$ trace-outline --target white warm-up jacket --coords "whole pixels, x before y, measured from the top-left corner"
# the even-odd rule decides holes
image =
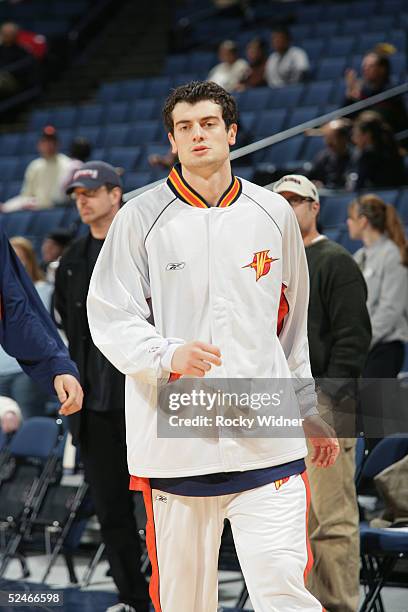
[[[314,388],[310,368],[307,335],[308,288],[309,278],[303,244],[295,215],[287,202],[280,196],[247,181],[235,178],[216,207],[210,207],[183,179],[180,167],[174,167],[166,182],[130,200],[118,213],[111,226],[93,273],[88,298],[88,319],[94,343],[101,351],[126,377],[126,418],[129,473],[143,477],[175,477],[254,469],[277,465],[304,457],[307,453],[304,438],[186,438],[157,438],[156,401],[158,386],[168,382],[173,351],[182,343],[198,339],[220,347],[223,366],[213,368],[208,376],[220,378],[297,378],[300,410],[303,416],[316,413]],[[154,326],[147,321],[153,314]]]

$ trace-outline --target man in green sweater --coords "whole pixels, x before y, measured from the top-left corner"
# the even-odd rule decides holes
[[[299,175],[285,175],[274,186],[274,191],[286,198],[295,212],[304,242],[309,269],[310,293],[308,316],[308,332],[310,356],[313,376],[321,380],[318,395],[319,410],[324,418],[333,419],[339,438],[341,452],[336,464],[324,471],[316,470],[311,462],[307,461],[308,472],[312,495],[309,523],[309,532],[315,561],[313,570],[309,575],[308,587],[329,612],[356,612],[359,600],[359,516],[354,482],[355,464],[355,437],[343,437],[353,435],[354,413],[354,401],[342,393],[342,379],[354,379],[360,377],[365,363],[371,338],[371,327],[366,304],[367,292],[364,279],[352,256],[341,246],[319,233],[316,225],[320,209],[319,195],[315,186],[306,177]],[[351,419],[348,424],[344,426],[348,414]]]

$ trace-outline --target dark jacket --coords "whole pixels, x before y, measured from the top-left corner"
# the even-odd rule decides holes
[[[367,291],[364,279],[356,263],[348,252],[341,246],[327,239],[323,239],[308,246],[305,250],[308,263],[310,280],[310,295],[308,313],[308,336],[312,373],[314,377],[335,379],[360,377],[366,361],[371,339],[371,325],[366,305]]]
[[[88,235],[75,241],[61,259],[56,275],[55,290],[55,308],[61,319],[62,326],[68,338],[70,355],[77,365],[79,370],[81,383],[84,389],[84,409],[89,408],[87,396],[90,390],[87,386],[87,374],[88,356],[92,344],[92,354],[97,357],[98,380],[92,382],[97,390],[100,400],[95,408],[100,412],[106,412],[112,410],[124,410],[124,384],[125,378],[100,352],[92,342],[87,316],[86,303],[90,277],[89,265],[87,259],[88,251],[91,237]],[[70,428],[75,442],[79,433],[80,421],[80,415],[76,413],[70,417]]]
[[[23,370],[44,388],[49,393],[55,394],[53,383],[55,376],[62,374],[70,374],[79,378],[76,366],[69,358],[67,350],[59,335],[57,330],[31,281],[10,245],[4,232],[0,231],[0,343],[6,352],[17,359]]]

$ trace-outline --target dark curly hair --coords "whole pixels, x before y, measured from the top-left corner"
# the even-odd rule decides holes
[[[222,107],[222,116],[227,130],[233,124],[238,122],[238,115],[237,106],[234,98],[224,89],[215,83],[208,81],[201,82],[199,81],[192,81],[173,90],[166,99],[162,112],[164,124],[167,132],[174,133],[174,126],[172,112],[177,103],[184,102],[192,104],[205,100],[210,100]]]

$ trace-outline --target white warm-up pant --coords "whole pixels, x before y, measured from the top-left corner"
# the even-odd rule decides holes
[[[280,481],[239,493],[212,497],[190,497],[171,494],[150,488],[149,480],[132,478],[134,488],[143,491],[148,521],[146,531],[148,550],[152,566],[150,593],[156,612],[217,612],[217,568],[221,536],[225,518],[230,521],[237,553],[255,612],[322,612],[322,606],[305,587],[305,578],[312,565],[312,558],[307,536],[307,519],[309,500],[309,489],[306,473],[288,478],[287,482]]]

